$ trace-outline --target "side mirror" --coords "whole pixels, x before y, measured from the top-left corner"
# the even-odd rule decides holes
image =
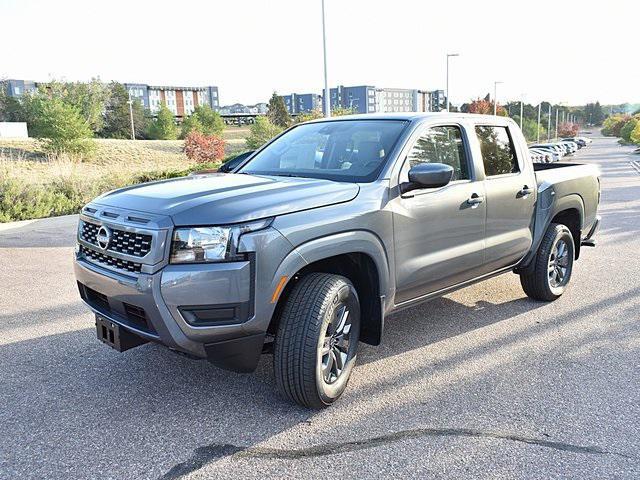
[[[226,173],[230,172],[240,165],[247,158],[255,152],[253,151],[249,151],[243,153],[224,163],[219,167],[218,172]]]
[[[450,165],[439,163],[421,163],[411,168],[408,172],[409,182],[401,185],[402,193],[418,189],[427,188],[436,188],[445,186],[451,181],[454,171]]]

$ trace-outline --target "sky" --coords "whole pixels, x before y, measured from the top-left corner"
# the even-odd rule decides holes
[[[494,81],[498,81],[498,101],[523,99],[534,105],[543,100],[574,105],[599,100],[602,104],[640,103],[640,69],[637,21],[640,17],[640,0],[575,1],[571,0],[500,1],[352,0],[326,0],[328,75],[330,85],[363,85],[430,90],[446,88],[446,53],[461,55],[450,60],[450,98],[455,105],[492,93]],[[157,85],[219,86],[221,104],[266,102],[274,90],[281,94],[322,92],[323,80],[321,0],[244,0],[222,1],[111,0],[57,1],[0,0],[0,24],[4,44],[0,48],[0,78],[82,81],[96,76],[106,81],[135,82]]]

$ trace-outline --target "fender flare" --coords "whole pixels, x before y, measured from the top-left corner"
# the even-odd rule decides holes
[[[577,210],[579,214],[580,230],[582,230],[584,221],[584,202],[581,196],[577,194],[570,194],[560,198],[555,198],[556,193],[553,186],[539,193],[538,200],[538,207],[536,211],[533,235],[533,240],[531,248],[529,252],[515,269],[517,273],[524,273],[534,263],[541,241],[549,226],[553,218],[564,211],[573,209]],[[580,238],[575,241],[580,243]]]
[[[271,286],[271,291],[274,292],[283,276],[288,277],[285,286],[289,284],[292,278],[303,268],[317,261],[340,255],[352,253],[361,253],[369,256],[373,261],[378,273],[378,285],[381,302],[380,322],[376,327],[376,344],[380,343],[384,322],[385,300],[393,290],[394,284],[387,252],[381,239],[370,231],[362,230],[354,230],[316,238],[303,243],[294,248],[282,261],[275,274]],[[277,301],[281,300],[279,295]]]

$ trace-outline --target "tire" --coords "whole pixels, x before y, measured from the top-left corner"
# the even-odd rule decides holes
[[[323,273],[311,273],[301,278],[291,291],[283,308],[275,340],[274,359],[274,370],[277,387],[282,396],[305,407],[316,408],[327,407],[337,400],[345,390],[356,359],[360,328],[360,307],[357,293],[352,283],[346,278],[338,275]]]
[[[543,238],[534,261],[533,270],[529,273],[520,275],[521,284],[526,295],[533,299],[550,302],[555,300],[563,294],[571,278],[575,256],[574,240],[570,231],[565,225],[552,223],[548,228]]]

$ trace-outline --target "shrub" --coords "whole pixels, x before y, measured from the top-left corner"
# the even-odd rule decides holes
[[[631,142],[631,134],[639,122],[637,119],[632,117],[631,119],[624,124],[620,131],[620,136],[623,140],[627,142]]]
[[[579,128],[577,124],[566,122],[562,122],[558,128],[558,132],[561,137],[574,137],[578,134]]]
[[[178,130],[172,113],[165,104],[162,104],[157,114],[157,117],[150,122],[148,133],[148,138],[156,140],[173,140],[177,139]]]
[[[284,129],[270,122],[268,118],[264,117],[257,117],[255,123],[250,128],[250,134],[247,138],[246,143],[248,149],[255,150],[259,148],[274,137],[281,133]]]
[[[200,164],[217,162],[222,160],[224,156],[225,143],[223,139],[216,135],[206,135],[197,131],[193,131],[187,135],[185,140],[184,151],[187,157],[191,160]]]
[[[323,117],[323,113],[320,110],[317,109],[301,113],[296,116],[294,123],[297,124],[313,120],[319,119]]]
[[[219,113],[214,111],[209,105],[202,105],[195,108],[192,114],[183,121],[181,137],[186,138],[189,133],[193,131],[197,131],[207,135],[221,135],[224,130],[225,126],[224,122]]]
[[[40,139],[42,143],[42,148],[46,153],[55,154],[88,155],[94,151],[95,146],[91,140],[92,132],[87,122],[82,116],[78,108],[71,105],[59,98],[39,94],[25,99],[25,108],[30,126],[30,134],[34,137]]]
[[[603,135],[619,137],[622,128],[629,120],[631,116],[625,115],[613,115],[606,118],[604,122],[602,131]]]
[[[635,144],[640,145],[640,121],[638,121],[630,135],[630,141]]]

